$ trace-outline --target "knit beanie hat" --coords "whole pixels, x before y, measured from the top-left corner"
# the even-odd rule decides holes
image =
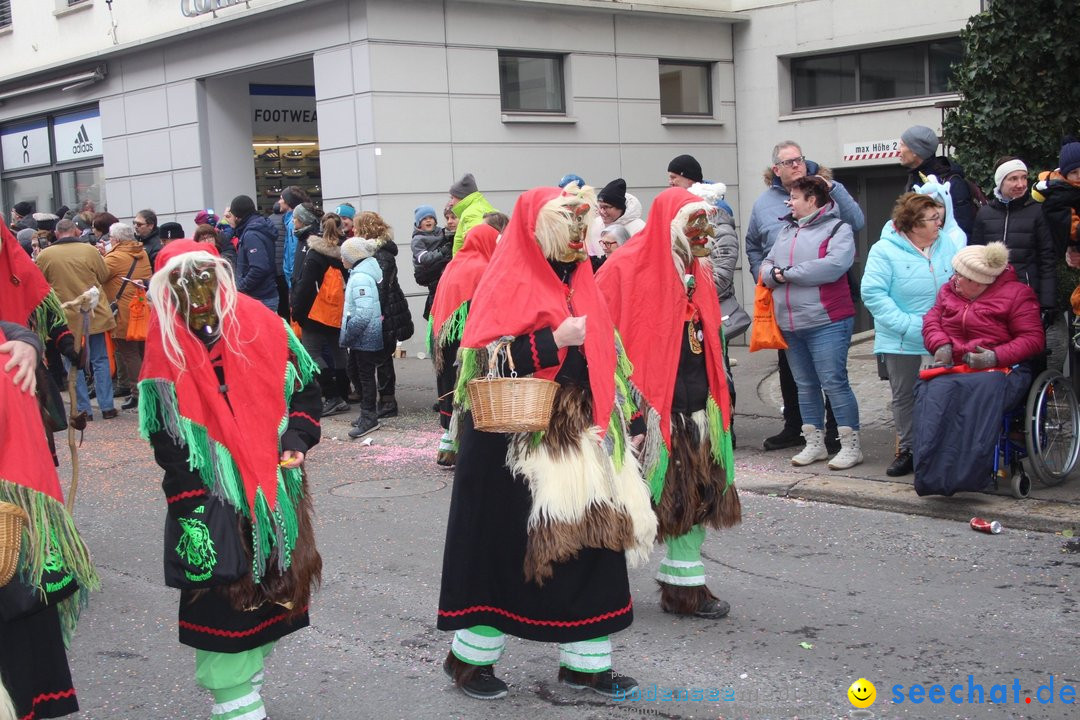
[[[28,216],[32,214],[34,209],[33,204],[27,201],[22,201],[17,203],[13,207],[14,212],[21,216]]]
[[[16,237],[17,241],[28,251],[31,247],[31,243],[36,230],[29,228],[23,228],[18,231]]]
[[[181,224],[174,222],[168,222],[161,225],[159,229],[159,237],[164,240],[167,239],[179,239],[184,237],[184,233]]]
[[[981,284],[991,284],[1008,267],[1008,250],[1006,244],[999,242],[992,242],[985,245],[970,245],[963,248],[954,255],[952,262],[954,270],[965,277]]]
[[[252,215],[256,213],[256,207],[252,198],[245,195],[238,195],[232,201],[229,208],[233,215],[241,222]]]
[[[299,218],[303,226],[308,226],[317,221],[317,216],[310,210],[302,204],[295,207],[293,211],[294,217]]]
[[[919,157],[924,160],[934,157],[940,141],[937,135],[931,128],[921,125],[917,125],[909,128],[901,135],[901,139],[907,147]]]
[[[479,191],[474,176],[470,173],[466,173],[459,181],[450,187],[449,194],[454,197],[460,199],[464,199],[473,193]]]
[[[703,178],[703,173],[699,162],[691,155],[686,154],[675,157],[668,165],[667,171],[679,175],[695,182],[702,182]]]
[[[333,212],[343,218],[354,219],[357,210],[350,204],[341,204],[336,207]]]
[[[606,185],[597,195],[597,199],[617,208],[624,211],[626,210],[626,184],[625,180],[621,178],[617,178]]]
[[[1062,145],[1059,158],[1059,170],[1062,175],[1066,175],[1070,172],[1080,167],[1080,143],[1071,137],[1067,137]]]
[[[418,227],[425,217],[431,217],[438,222],[438,218],[435,209],[429,205],[420,205],[414,211],[414,226]]]
[[[1008,175],[1016,171],[1023,171],[1026,173],[1028,169],[1022,160],[1015,158],[1002,163],[995,169],[994,178],[995,188],[1000,195],[1001,187],[1004,180]]]
[[[195,217],[194,221],[196,225],[207,224],[212,226],[216,226],[220,219],[213,209],[206,209],[199,212]]]
[[[583,188],[586,184],[582,177],[573,173],[566,173],[561,179],[558,184],[558,188],[564,188],[571,183],[576,183],[579,188]]]
[[[365,259],[373,256],[378,246],[378,240],[353,237],[345,240],[340,247],[340,251],[342,262],[346,269],[350,269],[355,265]]]

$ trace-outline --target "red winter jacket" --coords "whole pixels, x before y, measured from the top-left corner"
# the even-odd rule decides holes
[[[964,354],[975,350],[976,345],[996,351],[998,367],[1007,367],[1028,359],[1042,352],[1045,347],[1045,335],[1040,316],[1040,305],[1033,290],[1019,281],[1013,267],[1009,266],[975,301],[968,301],[955,292],[952,278],[940,288],[934,305],[923,318],[923,334],[925,345],[931,354],[944,344],[952,343],[954,362],[960,363]]]

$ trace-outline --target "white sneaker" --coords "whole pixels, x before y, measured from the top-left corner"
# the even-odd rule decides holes
[[[828,467],[833,470],[848,469],[863,462],[858,431],[848,426],[840,426],[838,431],[841,449],[828,463]]]
[[[824,442],[824,431],[806,423],[801,428],[801,432],[807,442],[802,450],[791,459],[791,463],[795,466],[804,466],[827,459],[828,455]]]

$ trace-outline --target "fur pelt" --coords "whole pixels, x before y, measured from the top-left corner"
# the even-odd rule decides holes
[[[219,592],[227,598],[233,608],[240,611],[256,608],[268,602],[278,604],[288,609],[290,618],[302,614],[308,607],[311,594],[321,584],[322,559],[316,547],[313,523],[313,510],[305,472],[302,488],[302,496],[297,504],[298,533],[289,568],[283,572],[278,567],[278,548],[269,558],[267,570],[260,583],[256,584],[251,573],[240,580],[227,586],[198,591],[195,597],[204,592]],[[246,551],[251,555],[251,524],[247,519],[240,519],[240,532],[243,537]]]
[[[605,548],[626,553],[628,562],[634,567],[646,561],[656,532],[656,516],[651,510],[648,492],[635,457],[627,449],[619,471],[606,451],[599,429],[591,424],[591,400],[587,389],[568,385],[557,390],[551,424],[539,444],[534,444],[532,434],[513,435],[508,451],[507,465],[511,471],[527,480],[532,498],[528,527],[529,537],[523,569],[526,579],[541,585],[553,575],[553,564],[573,559],[583,547]]]
[[[699,411],[690,416],[678,413],[672,415],[672,431],[671,454],[660,502],[657,508],[659,539],[684,535],[698,523],[716,529],[734,526],[741,521],[741,505],[735,485],[727,486],[725,469],[713,460],[704,411]]]
[[[678,586],[658,581],[661,597],[660,601],[661,609],[665,612],[680,615],[693,615],[708,602],[717,598],[705,585],[695,586]]]
[[[461,660],[450,651],[444,663],[444,669],[453,681],[456,687],[460,688],[473,679],[478,672],[480,668],[484,666],[470,664]]]

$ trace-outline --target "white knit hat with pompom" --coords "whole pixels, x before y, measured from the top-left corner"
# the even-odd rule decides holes
[[[1008,265],[1009,254],[1006,245],[1000,242],[992,242],[985,245],[973,245],[964,247],[953,256],[952,264],[955,271],[961,275],[976,282],[989,285],[1003,272]]]

